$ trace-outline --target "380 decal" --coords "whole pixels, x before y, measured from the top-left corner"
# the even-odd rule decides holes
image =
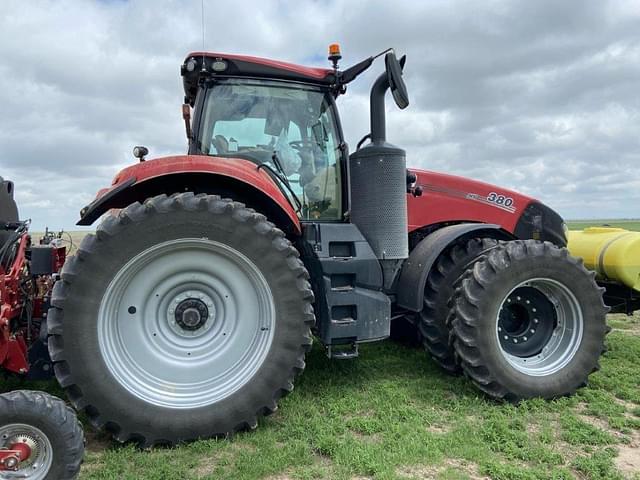
[[[508,207],[513,207],[514,203],[513,198],[498,194],[492,191],[487,197],[487,201],[491,203],[495,203],[496,205]]]

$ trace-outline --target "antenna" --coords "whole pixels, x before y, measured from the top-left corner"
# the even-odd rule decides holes
[[[205,53],[204,55],[205,49],[205,23],[204,4],[204,0],[201,0],[201,16],[202,38],[202,50],[203,54],[202,59],[202,69],[200,69],[204,72],[206,70],[205,65]]]

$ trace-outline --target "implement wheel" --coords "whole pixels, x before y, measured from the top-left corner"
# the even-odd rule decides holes
[[[4,464],[0,466],[0,479],[52,480],[65,480],[77,478],[84,453],[84,437],[83,432],[74,412],[61,400],[42,392],[21,390],[0,395],[0,451],[18,451],[21,457],[10,456],[3,459]]]

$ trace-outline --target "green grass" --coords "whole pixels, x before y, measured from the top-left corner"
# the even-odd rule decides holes
[[[88,450],[81,478],[92,479],[302,479],[360,479],[477,478],[485,476],[496,479],[624,478],[616,466],[618,455],[632,455],[640,440],[640,316],[629,318],[618,315],[609,317],[614,329],[607,340],[609,351],[602,358],[602,370],[592,375],[590,385],[575,396],[551,401],[533,400],[514,405],[489,401],[464,378],[445,375],[421,350],[405,347],[389,341],[362,346],[360,359],[343,362],[328,360],[318,344],[308,356],[308,366],[292,394],[283,400],[277,413],[261,421],[257,431],[238,434],[230,440],[204,440],[175,448],[140,451],[133,446],[112,444],[103,434],[96,434],[87,426]],[[53,383],[37,384],[57,395],[61,393]],[[0,384],[0,391],[22,386],[14,381]],[[628,472],[627,477],[640,479],[640,472]]]
[[[600,220],[570,220],[566,222],[571,230],[581,230],[593,226],[602,226],[604,225],[612,227],[616,227],[634,231],[640,231],[640,220],[632,219],[604,219]]]

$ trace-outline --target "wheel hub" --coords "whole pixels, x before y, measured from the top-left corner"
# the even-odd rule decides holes
[[[572,291],[564,284],[552,278],[532,278],[521,283],[511,290],[502,302],[496,320],[496,336],[500,346],[500,352],[507,362],[519,372],[531,376],[543,376],[550,375],[562,369],[573,359],[581,344],[584,326],[584,321],[581,306]]]
[[[498,333],[502,347],[507,353],[520,357],[529,357],[540,353],[549,340],[557,324],[557,319],[554,306],[548,298],[538,289],[526,286],[518,288],[511,293],[504,302],[499,315],[498,326]]]
[[[20,424],[11,424],[0,427],[0,449],[18,450],[21,454],[18,462],[5,466],[12,469],[17,469],[12,473],[17,478],[22,478],[36,480],[42,480],[46,477],[52,463],[52,448],[49,440],[42,431],[35,427],[30,425]]]
[[[174,314],[176,323],[184,330],[195,331],[204,326],[209,317],[209,311],[205,303],[201,300],[197,298],[188,298],[188,299],[181,301],[176,308]],[[210,321],[214,321],[213,317]]]
[[[188,338],[199,337],[203,335],[214,327],[216,323],[216,316],[218,312],[214,303],[214,298],[203,289],[199,288],[194,290],[180,291],[169,295],[163,300],[167,300],[167,304],[166,317],[168,325],[172,331],[181,337]]]

